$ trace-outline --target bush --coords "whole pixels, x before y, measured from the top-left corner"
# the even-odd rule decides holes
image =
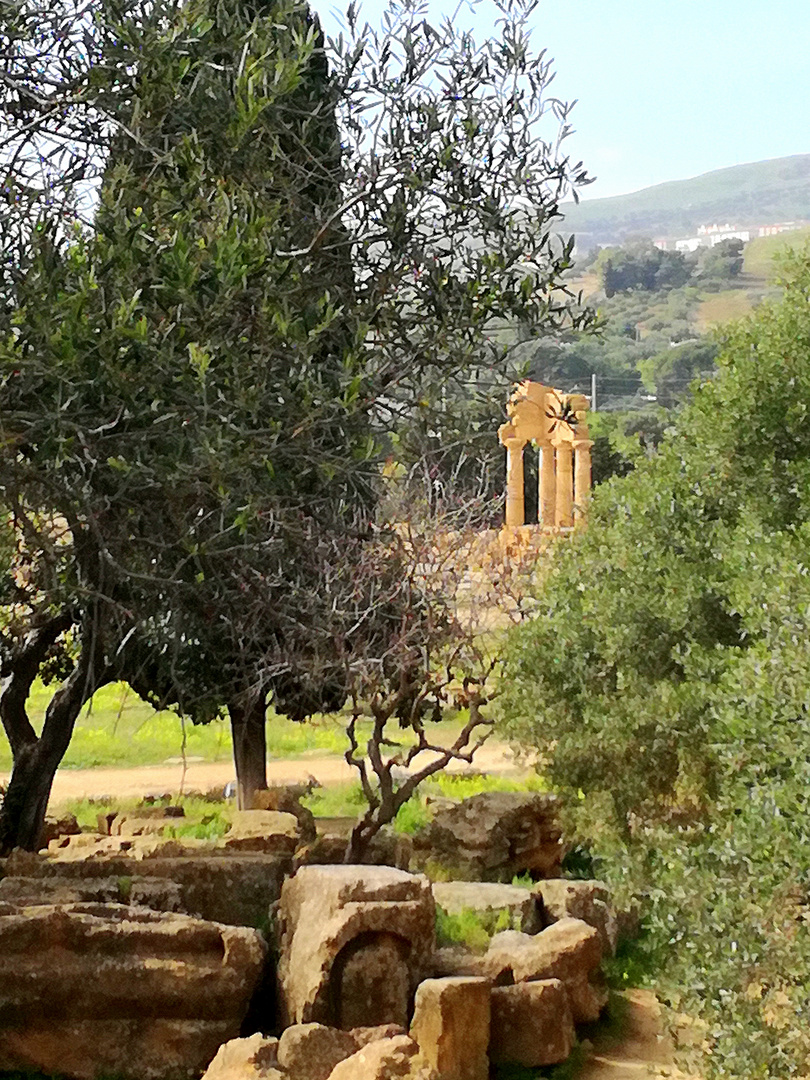
[[[810,252],[787,261],[784,298],[731,328],[718,361],[719,375],[699,389],[654,459],[639,460],[630,476],[610,480],[594,492],[588,530],[557,546],[536,598],[538,616],[509,637],[501,709],[508,731],[549,758],[548,778],[565,796],[575,836],[592,853],[595,874],[644,900],[644,929],[637,955],[671,1005],[707,1023],[698,1067],[704,1077],[778,1078],[808,1073],[810,1043],[804,1018],[810,1008],[810,832],[810,562]]]

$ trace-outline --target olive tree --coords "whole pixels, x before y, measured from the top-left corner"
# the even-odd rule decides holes
[[[389,543],[389,589],[368,571],[368,549],[391,535],[380,509],[391,437],[441,405],[441,386],[486,367],[509,379],[508,357],[487,339],[493,319],[514,318],[539,328],[589,321],[561,284],[571,247],[553,238],[558,199],[585,175],[561,151],[569,107],[545,96],[551,66],[528,47],[528,5],[507,4],[499,37],[480,46],[449,24],[431,28],[411,4],[390,9],[384,34],[359,26],[350,10],[346,36],[326,44],[310,10],[296,0],[243,0],[226,8],[207,0],[89,7],[16,0],[4,45],[2,76],[10,95],[2,135],[9,214],[3,233],[0,490],[15,541],[9,581],[14,594],[3,642],[2,718],[15,761],[0,820],[0,849],[36,846],[53,776],[83,704],[106,681],[124,679],[145,698],[203,722],[228,708],[243,805],[264,785],[264,719],[267,700],[295,719],[338,706],[380,672],[393,685],[412,664],[414,634],[400,635],[403,614],[432,623],[428,606],[401,588],[410,552]],[[31,684],[45,673],[60,681],[38,735],[25,710]],[[99,192],[88,211],[88,183],[96,178]]]

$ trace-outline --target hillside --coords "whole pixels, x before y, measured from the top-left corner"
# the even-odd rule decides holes
[[[630,194],[561,205],[566,219],[562,231],[575,233],[580,251],[599,244],[619,243],[634,236],[691,235],[700,224],[732,222],[742,225],[764,224],[810,218],[810,153],[731,167],[707,173],[691,179],[660,184]]]

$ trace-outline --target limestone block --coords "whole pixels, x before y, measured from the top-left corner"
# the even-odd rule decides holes
[[[116,815],[110,826],[110,836],[163,836],[167,828],[175,824],[170,820],[152,815],[141,817],[137,813],[132,815]]]
[[[528,935],[515,931],[506,931],[493,937],[483,963],[484,970],[497,986],[513,979],[515,983],[536,980],[559,979],[564,983],[568,993],[575,1022],[590,1022],[597,1019],[607,1000],[607,994],[601,986],[595,985],[593,981],[599,978],[599,967],[601,960],[601,945],[598,932],[580,920],[565,918],[536,935]]]
[[[453,869],[455,878],[476,881],[508,881],[517,874],[528,871],[542,877],[558,876],[563,849],[557,815],[556,796],[529,792],[495,792],[483,793],[465,800],[457,806],[438,811],[429,825],[414,837],[415,854],[422,859],[432,858]]]
[[[66,813],[59,818],[47,817],[45,819],[40,847],[46,848],[51,841],[66,835],[78,835],[82,831],[74,814]]]
[[[470,910],[486,915],[496,916],[501,912],[507,912],[511,920],[527,933],[535,933],[542,928],[538,902],[531,889],[499,883],[450,881],[432,884],[432,891],[437,905],[450,915],[459,914],[463,911]]]
[[[434,941],[435,906],[427,879],[385,866],[303,866],[283,886],[278,913],[279,943],[279,1005],[284,1023],[341,1023],[348,1028],[361,1024],[403,1023],[401,1008],[405,986],[410,996],[420,981],[430,972]],[[393,1014],[388,1015],[371,1001],[376,988]],[[383,955],[388,968],[385,978],[390,986],[381,985]],[[358,1002],[367,1002],[368,1008],[360,1019]]]
[[[165,879],[141,877],[122,876],[114,877],[61,878],[7,877],[0,880],[0,900],[20,906],[36,906],[45,904],[100,903],[126,904],[160,911],[177,912],[182,910],[181,890],[177,883]]]
[[[491,984],[488,979],[459,977],[426,980],[417,988],[415,1010],[410,1032],[411,1036],[418,1044],[420,1061],[444,1080],[487,1080],[489,1073],[488,1049],[490,1037],[490,994]]]
[[[565,987],[559,980],[552,979],[494,988],[491,993],[491,1028],[490,1057],[493,1063],[511,1063],[531,1068],[560,1063],[568,1058],[574,1043],[573,1019]]]
[[[435,953],[432,969],[434,977],[441,978],[463,976],[488,977],[488,967],[485,956],[472,952],[463,946],[450,946],[437,949]]]
[[[139,1080],[180,1080],[200,1074],[223,1042],[236,1037],[265,964],[266,946],[258,931],[201,921],[184,916],[114,905],[77,904],[20,908],[4,905],[0,920],[0,1071],[34,1071],[88,1080],[103,1074]]]
[[[357,936],[342,950],[334,964],[331,977],[331,993],[335,1008],[334,1021],[340,1027],[346,1029],[369,1025],[392,1023],[406,1027],[411,993],[411,981],[407,958],[407,950],[401,937],[387,933],[365,933]]]
[[[356,1052],[359,1047],[349,1032],[315,1023],[288,1026],[282,1033],[278,1048],[278,1063],[292,1080],[327,1080],[336,1065]]]
[[[275,811],[292,814],[297,818],[300,840],[305,843],[310,843],[315,839],[317,832],[314,816],[310,810],[302,805],[300,800],[320,785],[314,779],[308,784],[274,786],[253,793],[254,809]]]
[[[67,883],[77,879],[111,878],[124,885],[131,883],[130,903],[143,896],[138,902],[157,907],[156,903],[146,897],[147,883],[161,881],[173,893],[173,882],[179,889],[182,909],[185,913],[211,921],[234,925],[255,926],[267,918],[268,909],[279,899],[283,882],[291,867],[292,858],[288,855],[241,854],[218,849],[200,851],[198,847],[180,845],[177,857],[157,857],[139,861],[127,852],[108,853],[102,857],[63,859],[15,852],[6,860],[0,860],[0,874],[6,874],[4,879],[28,877]]]
[[[606,885],[599,881],[578,881],[566,879],[549,879],[538,883],[531,892],[541,902],[546,925],[567,917],[580,919],[599,931],[604,956],[615,956],[618,934],[618,920],[610,901],[610,894]]]
[[[246,1038],[238,1038],[230,1040],[222,1045],[203,1076],[203,1080],[283,1080],[283,1075],[278,1069],[278,1039],[266,1037],[258,1033]]]
[[[298,821],[293,814],[269,810],[243,810],[235,812],[231,827],[224,840],[224,847],[229,850],[245,852],[251,851],[269,854],[293,854],[298,840]]]
[[[416,1043],[407,1036],[398,1036],[393,1038],[371,1042],[337,1065],[330,1075],[329,1080],[398,1080],[410,1076],[412,1063],[418,1048]]]
[[[407,1034],[406,1028],[396,1024],[387,1024],[374,1026],[364,1026],[352,1028],[350,1032],[355,1044],[356,1049],[360,1049],[368,1044],[368,1043]]]

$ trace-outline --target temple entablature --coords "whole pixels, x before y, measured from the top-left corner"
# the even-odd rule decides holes
[[[591,486],[591,446],[587,425],[588,397],[581,394],[566,394],[537,382],[526,380],[518,384],[507,406],[508,419],[498,430],[499,439],[507,451],[506,511],[505,524],[508,529],[525,525],[524,470],[524,451],[527,444],[535,445],[539,451],[538,472],[538,524],[544,528],[565,529],[582,520]]]

